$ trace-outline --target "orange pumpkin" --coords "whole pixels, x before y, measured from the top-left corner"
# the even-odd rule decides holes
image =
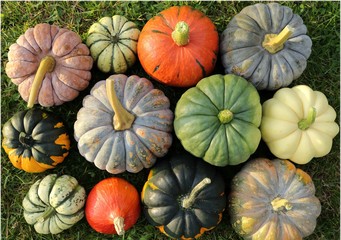
[[[186,87],[193,86],[201,79],[209,75],[214,69],[217,57],[219,45],[219,40],[218,33],[215,26],[211,20],[201,12],[188,6],[174,6],[163,11],[149,20],[145,25],[140,34],[137,49],[140,62],[145,71],[153,78],[169,86]]]

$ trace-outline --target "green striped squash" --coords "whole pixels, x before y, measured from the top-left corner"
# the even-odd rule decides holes
[[[97,68],[103,72],[123,73],[135,63],[136,59],[136,54],[137,42],[140,32],[136,24],[119,15],[115,15],[112,17],[104,17],[92,25],[88,31],[88,35],[86,43],[90,49],[91,55],[96,62],[97,60]]]
[[[57,234],[71,227],[84,217],[84,206],[86,198],[86,193],[84,188],[78,184],[78,182],[74,177],[67,175],[57,176],[57,174],[50,174],[34,183],[31,187],[23,200],[22,204],[24,211],[24,217],[27,223],[34,226],[37,233],[44,234]]]

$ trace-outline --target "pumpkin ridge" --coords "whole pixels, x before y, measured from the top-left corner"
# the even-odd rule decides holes
[[[160,13],[156,15],[159,16],[165,24],[168,28],[169,26],[169,29],[173,31],[175,29],[172,28],[167,20],[162,13]]]
[[[123,34],[124,32],[129,31],[134,29],[138,29],[139,30],[137,26],[135,25],[136,26],[131,26],[127,28],[122,31],[119,31],[119,35]],[[123,29],[123,26],[127,23],[129,22],[127,20],[127,22],[126,21],[122,27]],[[135,39],[125,38],[129,40],[133,40]],[[122,39],[126,39],[124,38],[118,38],[121,40]]]
[[[199,88],[201,87],[196,86],[195,89],[198,89],[203,95],[204,96],[205,96],[207,100],[211,103],[211,106],[215,106],[213,107],[217,110],[217,114],[219,111],[218,107],[214,104],[212,100],[204,91]],[[192,102],[196,104],[196,105],[200,105],[206,107],[207,107],[207,106],[199,104],[195,102],[191,101]]]
[[[80,212],[84,210],[82,209],[79,210],[79,211],[73,214],[69,215],[68,216],[60,213],[56,214],[55,216],[58,220],[59,221],[63,224],[70,226],[70,227],[74,225],[73,224],[67,223],[61,219],[59,215],[62,215],[66,217],[72,216],[74,215],[78,215],[79,213]],[[61,228],[60,225],[59,228]],[[57,224],[57,221],[56,222]]]
[[[128,46],[127,45],[120,42],[116,44],[118,45],[117,46],[122,54],[124,60],[127,68],[130,66],[130,65],[126,57],[126,54],[123,53],[125,52],[121,49],[120,44],[124,46],[129,49],[134,56],[136,56],[132,49]]]

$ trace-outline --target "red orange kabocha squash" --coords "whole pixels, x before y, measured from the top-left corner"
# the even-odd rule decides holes
[[[18,90],[22,98],[28,102],[28,107],[32,107],[36,102],[42,106],[47,107],[56,105],[60,105],[65,102],[70,101],[77,97],[80,91],[85,89],[88,85],[91,78],[91,74],[90,70],[93,64],[93,60],[90,54],[88,47],[82,43],[82,40],[78,34],[70,30],[53,25],[43,23],[37,24],[34,28],[30,28],[22,35],[18,38],[16,42],[10,46],[8,54],[8,62],[5,69],[6,73],[13,83],[18,85]]]
[[[202,78],[210,74],[214,69],[217,57],[219,44],[218,33],[215,26],[211,20],[201,12],[188,6],[174,6],[163,11],[148,21],[143,28],[140,34],[137,50],[139,59],[144,70],[153,78],[167,85],[181,87],[186,87],[193,86]]]

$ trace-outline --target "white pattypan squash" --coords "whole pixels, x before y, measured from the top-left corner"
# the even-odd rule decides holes
[[[263,110],[262,122],[260,127],[263,139],[271,151],[277,158],[288,159],[298,164],[303,164],[307,163],[315,157],[321,157],[327,155],[331,150],[333,138],[339,133],[339,125],[335,122],[336,116],[336,112],[328,103],[326,96],[322,92],[314,91],[309,87],[305,85],[299,85],[292,88],[283,88],[277,91],[272,98],[264,102],[262,106]]]

